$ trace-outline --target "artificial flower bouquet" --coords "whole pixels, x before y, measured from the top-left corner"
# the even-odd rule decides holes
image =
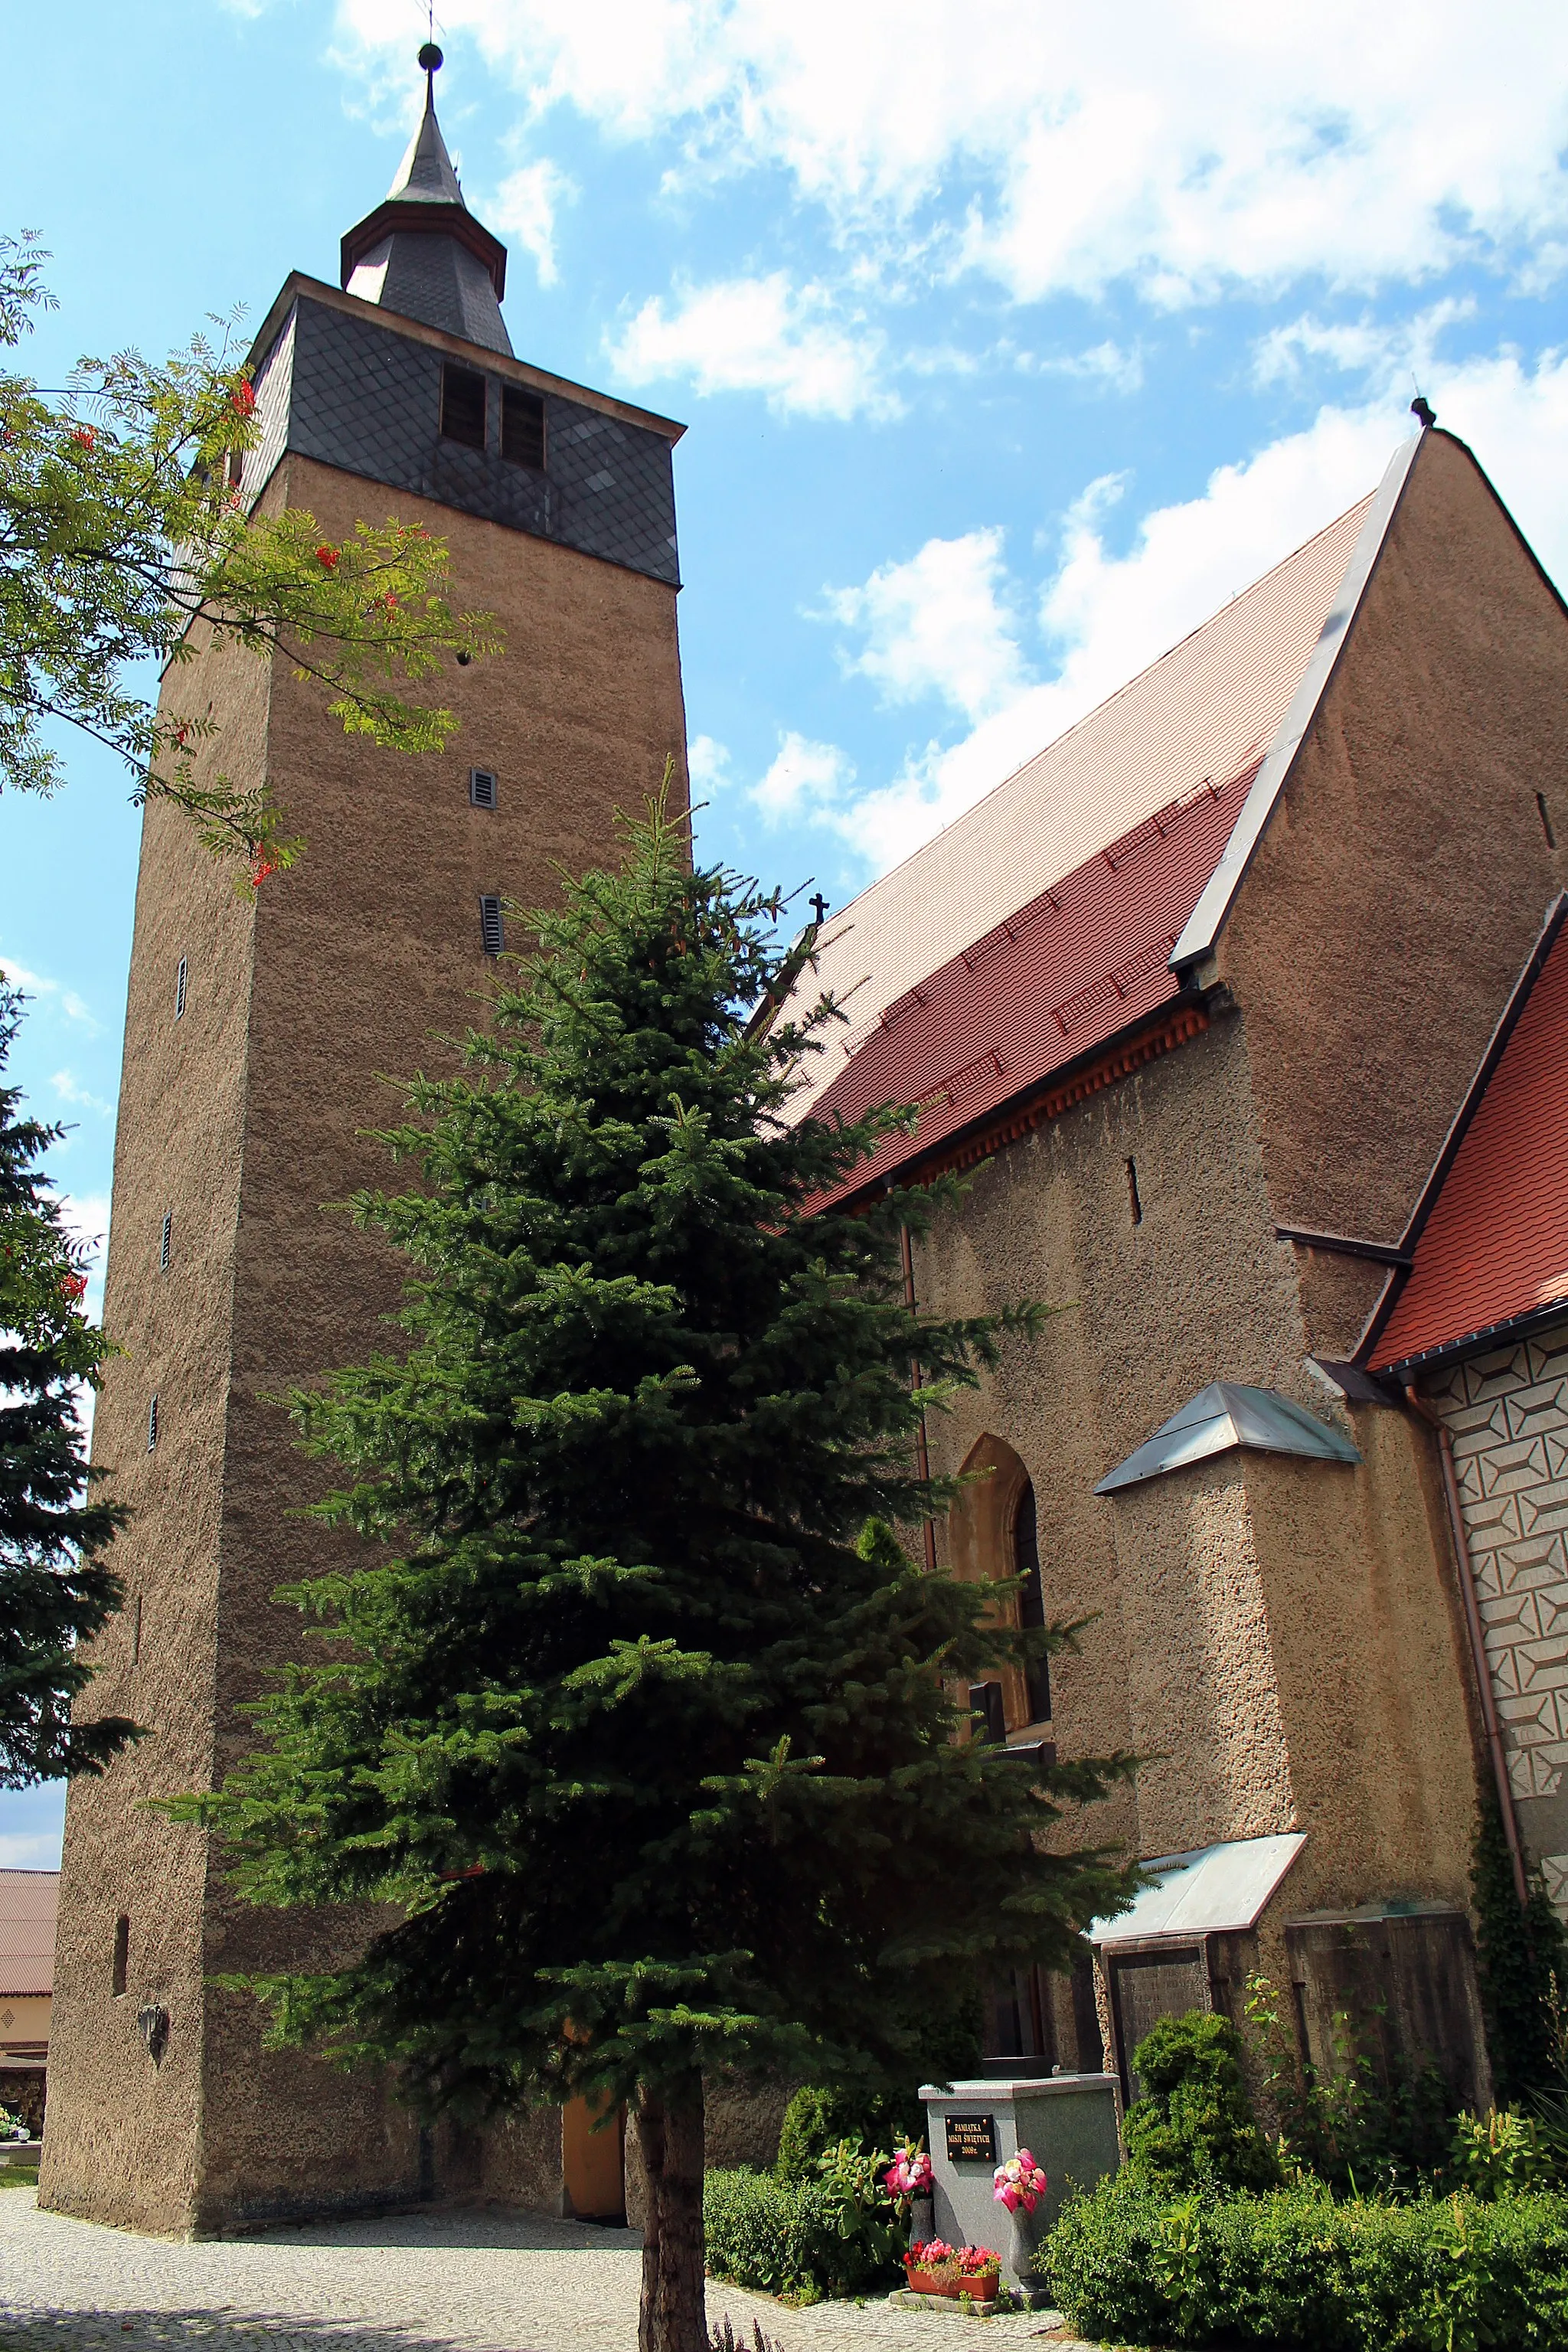
[[[1031,2213],[1047,2188],[1047,2177],[1027,2148],[1021,2148],[1016,2155],[996,2168],[994,2176],[994,2200],[1014,2214],[1021,2209],[1026,2215]]]
[[[994,2300],[997,2293],[1001,2260],[996,2251],[972,2245],[954,2247],[938,2238],[911,2244],[904,2257],[908,2284],[911,2292],[957,2297],[966,2294],[978,2302]]]
[[[884,2186],[894,2201],[928,2198],[932,2194],[934,2173],[931,2156],[915,2142],[898,2150],[890,2168],[884,2176]]]

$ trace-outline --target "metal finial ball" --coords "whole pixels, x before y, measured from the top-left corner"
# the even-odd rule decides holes
[[[427,72],[434,72],[441,68],[444,61],[442,49],[432,41],[421,46],[417,58],[418,66]]]

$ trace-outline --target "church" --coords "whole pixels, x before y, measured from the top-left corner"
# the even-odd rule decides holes
[[[989,2027],[995,2061],[1118,2073],[1151,2021],[1194,2006],[1234,2010],[1254,1968],[1289,1990],[1303,2049],[1329,2060],[1336,2009],[1375,2008],[1470,2101],[1489,2083],[1467,1902],[1479,1791],[1499,1790],[1520,1868],[1568,1876],[1568,1673],[1565,1034],[1558,895],[1568,884],[1568,614],[1468,448],[1425,424],[1359,503],[818,930],[802,989],[832,991],[847,1025],[800,1088],[800,1114],[828,1118],[892,1097],[921,1108],[856,1185],[964,1177],[908,1268],[916,1313],[981,1311],[1031,1296],[1056,1311],[928,1431],[934,1467],[981,1471],[929,1543],[964,1576],[1017,1578],[1030,1614],[1084,1622],[1073,1650],[969,1692],[974,1732],[1062,1756],[1132,1748],[1144,1761],[1092,1826],[1159,1868],[1132,1914],[1098,1927],[1070,1980],[1035,1971],[996,1990]],[[137,897],[105,1311],[115,1338],[93,1443],[133,1517],[116,1552],[127,1605],[95,1646],[92,1703],[152,1730],[68,1805],[41,2201],[56,2210],[161,2232],[207,2234],[449,2193],[482,2193],[587,2217],[623,2210],[619,2149],[571,2107],[486,2134],[422,2130],[381,2081],[261,2048],[257,2010],[223,1975],[329,1959],[366,1921],[260,1913],[233,1900],[202,1833],[145,1811],[145,1801],[217,1780],[249,1744],[243,1707],[298,1643],[298,1618],[274,1602],[285,1523],[289,1574],[345,1564],[347,1538],[284,1517],[311,1492],[277,1394],[380,1343],[401,1277],[374,1242],[321,1208],[379,1176],[387,1073],[435,1067],[506,943],[507,908],[614,855],[613,813],[684,762],[671,422],[518,359],[501,314],[507,254],[468,208],[437,122],[430,48],[425,114],[387,198],[342,238],[339,283],[291,275],[252,349],[259,438],[238,485],[251,506],[307,508],[334,537],[391,508],[447,541],[458,596],[499,615],[509,654],[442,681],[464,724],[449,752],[407,761],[344,737],[290,674],[204,645],[195,657],[237,785],[266,784],[310,845],[285,885],[242,903],[168,807],[146,811]],[[1511,1180],[1528,1236],[1487,1274],[1496,1187]],[[717,2155],[743,2153],[756,2118],[719,2106]]]

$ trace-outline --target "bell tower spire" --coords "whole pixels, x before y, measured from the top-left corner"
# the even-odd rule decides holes
[[[499,307],[505,289],[506,249],[468,208],[439,126],[434,103],[434,79],[443,61],[441,49],[431,40],[417,54],[427,81],[425,110],[384,201],[342,238],[342,283],[347,290],[371,302],[510,356],[512,347]]]

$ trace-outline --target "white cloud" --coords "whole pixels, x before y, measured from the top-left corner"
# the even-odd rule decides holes
[[[511,173],[503,180],[491,204],[479,206],[499,236],[513,240],[534,257],[540,287],[554,287],[559,276],[555,247],[556,215],[563,205],[574,201],[578,193],[575,184],[549,159],[540,159]]]
[[[108,1118],[114,1117],[114,1107],[84,1088],[68,1068],[54,1073],[48,1082],[58,1099],[69,1106],[89,1110],[100,1118]]]
[[[1518,269],[1527,283],[1563,265],[1568,205],[1560,156],[1568,135],[1568,16],[1536,0],[1426,0],[1418,19],[1341,0],[1294,12],[1227,0],[1174,10],[1162,0],[1091,10],[1053,0],[446,0],[445,26],[469,34],[536,111],[566,103],[617,140],[679,139],[691,176],[782,170],[845,241],[961,262],[997,278],[1019,300],[1132,281],[1164,303],[1205,298],[1232,285],[1274,289],[1306,275],[1345,288],[1419,279],[1468,254]],[[405,0],[339,0],[339,23],[372,74],[409,38]]]
[[[989,527],[950,540],[932,538],[908,562],[879,566],[861,586],[826,592],[826,612],[840,625],[864,633],[864,649],[846,658],[846,668],[875,680],[889,703],[904,703],[935,693],[973,720],[1015,698],[1024,677],[1011,617],[998,595],[1005,582],[1002,530]]]
[[[879,332],[839,319],[821,287],[794,289],[784,271],[759,278],[742,278],[679,290],[669,314],[658,298],[647,300],[607,349],[616,370],[634,385],[671,378],[689,379],[700,394],[737,391],[762,392],[777,413],[848,419],[861,413],[876,417],[897,414],[900,404],[877,382],[885,341]]]
[[[832,811],[855,779],[855,767],[839,747],[810,740],[793,730],[781,737],[779,752],[762,781],[751,790],[750,797],[770,824]]]
[[[58,1831],[30,1833],[0,1833],[0,1867],[15,1869],[58,1870],[61,1860],[61,1834]]]
[[[731,755],[727,747],[708,734],[700,734],[689,740],[687,751],[688,772],[693,801],[709,799],[727,787],[730,782]]]
[[[1144,378],[1143,353],[1139,346],[1126,351],[1109,339],[1075,355],[1037,362],[1041,373],[1056,373],[1098,383],[1125,394],[1141,390]]]
[[[870,875],[883,870],[941,828],[1375,484],[1407,424],[1403,394],[1354,408],[1324,406],[1310,427],[1271,445],[1247,462],[1216,469],[1199,496],[1146,513],[1123,553],[1108,543],[1107,512],[1130,491],[1124,477],[1091,483],[1063,520],[1056,569],[1039,592],[1038,624],[1053,672],[1033,682],[1020,667],[1016,687],[955,742],[931,741],[890,782],[851,795],[846,779],[818,797],[819,819],[854,847]],[[1549,572],[1568,580],[1568,470],[1560,460],[1568,441],[1568,351],[1544,353],[1532,371],[1513,352],[1432,370],[1427,390],[1444,422],[1473,446]],[[914,572],[912,564],[872,574],[867,591],[881,578]],[[852,667],[873,669],[876,639]],[[924,632],[912,619],[907,643],[918,646]]]
[[[52,978],[37,973],[0,950],[0,978],[26,997],[57,1003],[68,1019],[83,1026],[91,1034],[99,1034],[101,1026],[80,996]]]
[[[1345,373],[1362,373],[1369,386],[1394,395],[1403,384],[1410,393],[1427,381],[1436,364],[1438,342],[1448,329],[1475,316],[1477,307],[1472,298],[1445,298],[1407,320],[1384,321],[1365,314],[1360,320],[1325,324],[1310,313],[1271,331],[1255,347],[1253,374],[1258,385],[1298,378],[1307,362],[1320,361]]]

